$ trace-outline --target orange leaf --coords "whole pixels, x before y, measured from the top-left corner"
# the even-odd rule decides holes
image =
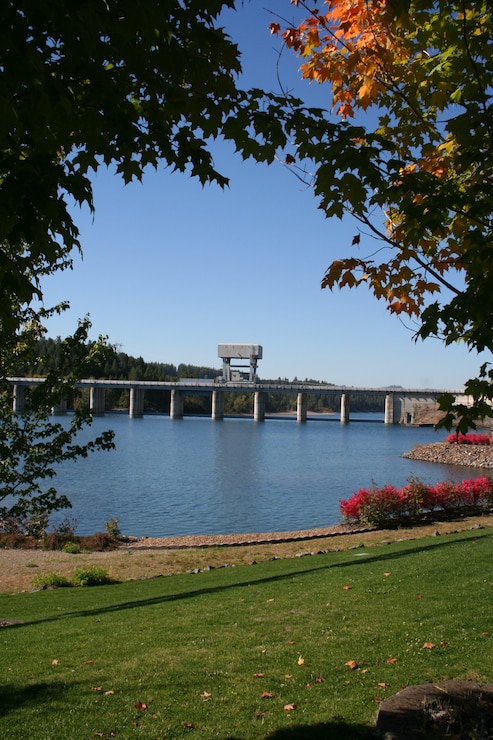
[[[105,696],[114,695],[114,690],[107,690],[109,691],[105,691],[104,694]]]
[[[183,726],[187,728],[194,729],[196,729],[196,725],[194,723],[190,722],[185,722],[187,723],[183,723]]]
[[[96,691],[102,691],[102,687],[98,686],[91,686],[91,690]]]
[[[380,687],[387,687],[388,685],[387,683],[383,682],[379,682],[376,684]]]
[[[141,710],[145,710],[147,709],[147,705],[145,703],[141,702],[138,702],[134,705],[136,709]]]
[[[296,705],[292,703],[284,705],[284,710],[287,711],[292,711],[296,709]]]
[[[51,661],[51,665],[56,666],[54,665],[58,665],[58,660],[56,659],[54,659]]]
[[[423,646],[423,649],[430,649],[430,650],[434,648],[435,646],[436,645],[430,642],[425,642]]]
[[[383,574],[384,577],[388,577],[392,574],[390,572],[386,572],[384,573]]]
[[[88,660],[84,661],[84,665],[88,665],[93,663],[96,662],[92,659],[93,660]]]
[[[316,684],[317,683],[321,683],[325,682],[325,679],[323,677],[319,677],[315,679]]]
[[[201,693],[201,696],[205,699],[211,698],[212,694],[206,691],[205,691]]]
[[[346,666],[352,670],[356,669],[358,667],[358,663],[354,660],[351,660],[347,662],[346,661],[345,666]]]
[[[269,692],[266,691],[261,694],[261,698],[272,698],[273,696],[274,695],[270,692]]]
[[[264,677],[264,674],[262,673],[256,673],[255,672],[254,677],[258,678],[260,677]]]
[[[285,677],[285,679],[289,680],[290,679],[293,677],[291,674],[286,674]]]
[[[395,664],[397,662],[397,658],[390,658],[385,661],[389,664]]]
[[[353,587],[350,585],[346,585],[342,588],[345,590],[349,590]]]
[[[300,666],[304,665],[305,661],[303,657],[300,655],[297,662],[299,666]]]

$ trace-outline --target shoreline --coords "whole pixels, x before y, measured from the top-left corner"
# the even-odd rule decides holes
[[[425,445],[418,445],[410,451],[403,454],[401,457],[422,461],[452,466],[460,466],[486,470],[493,469],[493,445],[485,445],[463,444],[444,442],[438,442]]]

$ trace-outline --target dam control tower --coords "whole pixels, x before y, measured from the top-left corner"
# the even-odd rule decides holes
[[[253,383],[256,379],[257,367],[258,360],[262,358],[263,347],[258,344],[218,344],[218,355],[223,361],[223,382],[247,380]],[[246,368],[248,371],[248,377],[244,371]]]

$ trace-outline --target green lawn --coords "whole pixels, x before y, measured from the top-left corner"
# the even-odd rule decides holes
[[[0,630],[1,649],[0,738],[33,740],[109,738],[216,738],[242,740],[340,738],[346,740],[371,736],[380,700],[408,685],[451,678],[493,681],[493,530],[479,530],[444,536],[211,571],[108,586],[60,589],[0,597],[0,618],[22,620],[24,624]]]

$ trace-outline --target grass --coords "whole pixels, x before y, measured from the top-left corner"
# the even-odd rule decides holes
[[[0,617],[24,621],[21,625],[0,630],[0,736],[15,740],[89,739],[94,737],[143,738],[249,740],[352,739],[372,737],[379,700],[398,692],[402,686],[447,679],[493,680],[493,595],[492,528],[303,557],[85,589],[64,589],[0,596]]]

